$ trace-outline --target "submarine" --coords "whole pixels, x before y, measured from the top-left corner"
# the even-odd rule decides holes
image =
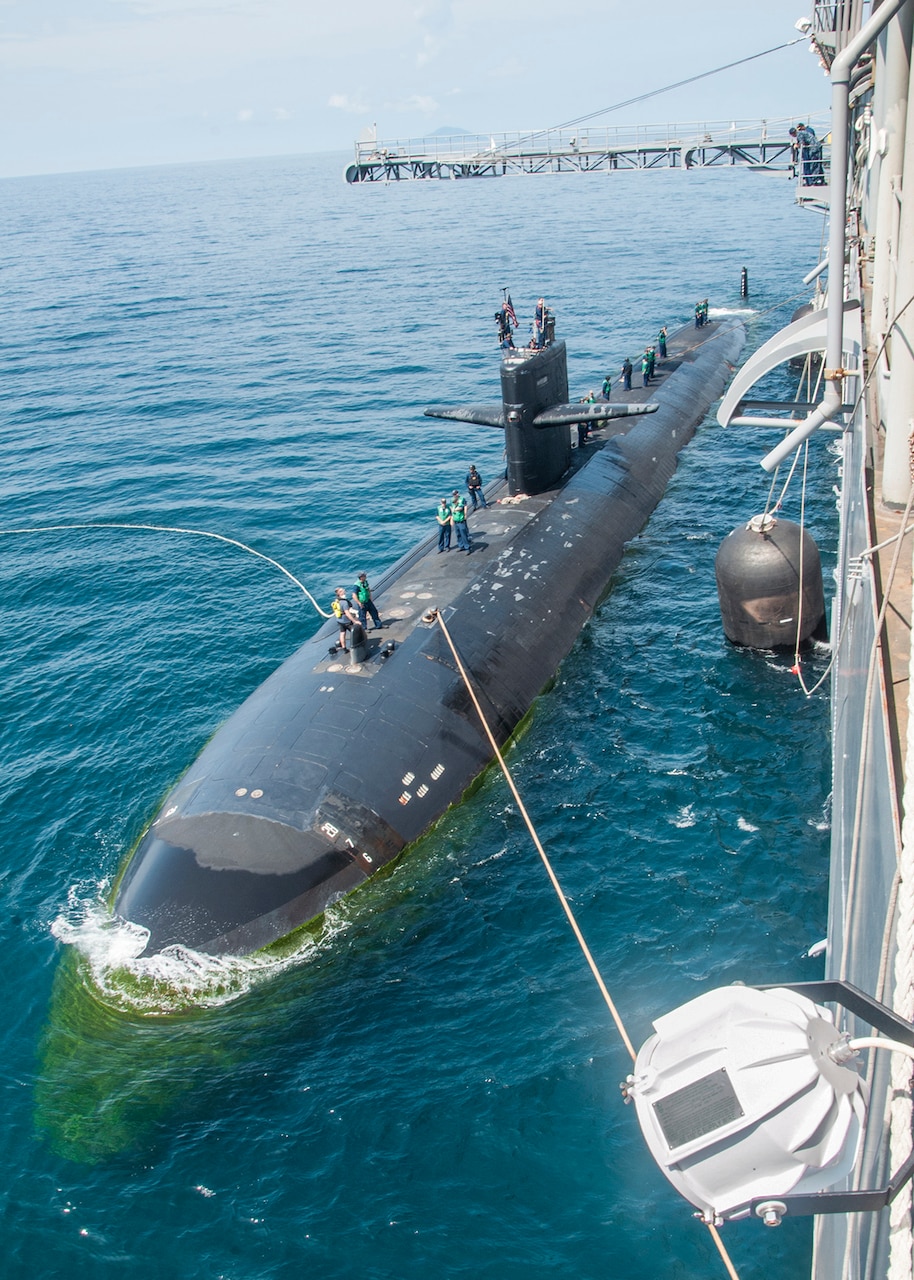
[[[743,324],[732,318],[676,331],[651,386],[623,392],[616,401],[569,403],[565,342],[502,351],[500,403],[426,409],[431,417],[488,425],[505,433],[506,477],[486,486],[487,506],[470,514],[471,553],[437,553],[437,530],[401,558],[378,581],[373,592],[386,626],[357,643],[347,665],[335,651],[336,621],[325,624],[253,692],[213,737],[171,792],[127,859],[113,891],[113,913],[149,931],[144,955],[177,945],[207,954],[249,954],[280,942],[397,858],[461,797],[494,756],[437,619],[444,619],[497,743],[505,743],[571,649],[581,629],[606,593],[626,543],[640,531],[665,491],[681,450],[728,381],[745,338]],[[581,421],[593,428],[592,441],[573,448]]]

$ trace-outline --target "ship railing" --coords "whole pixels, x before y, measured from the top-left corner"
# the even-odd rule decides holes
[[[815,0],[811,17],[810,38],[829,67],[836,54],[840,52],[860,30],[864,17],[864,0]]]
[[[817,155],[811,158],[798,156],[791,166],[796,180],[796,201],[800,204],[817,208],[827,208],[829,197],[830,167],[830,148],[828,144],[820,144]]]

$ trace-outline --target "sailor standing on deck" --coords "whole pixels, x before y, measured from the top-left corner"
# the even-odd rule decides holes
[[[345,589],[339,586],[335,591],[335,595],[331,605],[331,610],[338,623],[339,629],[339,647],[344,653],[349,651],[348,633],[360,620],[354,605],[347,599]]]
[[[641,367],[643,386],[648,387],[650,380],[650,358],[646,349],[641,361]]]
[[[358,576],[358,580],[353,594],[357,603],[357,609],[362,626],[367,630],[367,616],[370,615],[376,629],[380,629],[382,625],[377,608],[373,601],[366,573],[362,572]]]
[[[438,544],[438,553],[450,550],[451,528],[451,507],[447,500],[443,498],[439,503],[436,514],[436,519],[439,527]]]
[[[659,354],[661,359],[667,359],[667,331],[666,326],[661,326],[658,337]]]
[[[621,368],[621,372],[620,381],[625,391],[629,391],[633,388],[631,382],[633,369],[632,361],[626,356]]]
[[[466,483],[474,512],[480,504],[484,508],[488,506],[483,490],[483,481],[474,464],[471,464],[466,479]]]
[[[452,522],[457,539],[457,550],[470,553],[471,549],[468,535],[466,502],[455,489],[450,506]]]

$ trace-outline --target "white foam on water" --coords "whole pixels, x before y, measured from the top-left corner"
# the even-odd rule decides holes
[[[695,825],[697,821],[694,811],[694,805],[688,805],[681,808],[674,817],[670,819],[671,823],[676,827],[682,829],[689,828]]]
[[[709,307],[708,313],[709,317],[741,316],[754,315],[757,309],[750,307]]]
[[[740,815],[737,820],[737,825],[739,829],[745,832],[756,832],[760,829],[758,826],[751,823]]]
[[[345,919],[329,910],[319,938],[307,933],[290,953],[281,957],[258,954],[244,956],[204,954],[179,944],[170,945],[154,955],[143,955],[150,934],[146,928],[111,914],[103,901],[105,886],[95,886],[94,892],[87,895],[85,886],[71,886],[67,908],[50,925],[52,935],[66,945],[73,946],[87,963],[93,983],[106,1003],[134,1012],[162,1016],[190,1008],[213,1008],[233,1002],[256,985],[319,954],[345,926]]]

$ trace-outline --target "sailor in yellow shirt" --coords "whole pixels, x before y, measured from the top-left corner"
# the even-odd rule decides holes
[[[346,653],[349,649],[348,634],[354,624],[360,621],[358,614],[355,608],[348,599],[344,588],[338,586],[335,590],[335,595],[331,605],[332,612],[339,624],[339,648]]]

